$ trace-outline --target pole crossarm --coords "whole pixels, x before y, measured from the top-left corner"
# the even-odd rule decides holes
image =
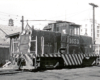
[[[96,5],[93,3],[89,3],[90,5],[94,7],[98,7],[98,5]]]

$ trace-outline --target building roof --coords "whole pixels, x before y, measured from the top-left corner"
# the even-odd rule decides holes
[[[15,36],[19,36],[20,34],[20,32],[18,32],[16,33],[11,34],[5,36],[8,38],[11,38]]]
[[[10,39],[5,36],[8,35],[15,33],[21,32],[21,27],[10,26],[4,25],[0,25],[0,45],[9,45],[10,43]]]
[[[21,32],[21,27],[9,26],[4,25],[0,25],[0,31],[2,29],[7,35],[12,34],[17,32]]]

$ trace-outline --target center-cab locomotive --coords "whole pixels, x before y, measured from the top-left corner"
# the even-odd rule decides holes
[[[83,66],[87,66],[91,65],[96,64],[96,60],[98,57],[99,56],[93,53],[92,38],[87,36],[81,36],[80,33],[80,25],[75,24],[75,23],[64,21],[56,21],[55,23],[51,23],[46,26],[45,26],[43,30],[35,30],[29,26],[24,29],[21,34],[20,34],[16,37],[14,37],[11,35],[8,36],[11,37],[12,43],[16,43],[15,44],[11,44],[11,48],[10,52],[13,58],[18,60],[19,54],[21,55],[21,58],[23,58],[25,62],[25,66],[24,64],[23,67],[20,67],[24,69],[29,68],[27,69],[32,68],[36,69],[39,68],[61,68],[66,67]],[[19,62],[17,61],[15,60],[15,62]]]

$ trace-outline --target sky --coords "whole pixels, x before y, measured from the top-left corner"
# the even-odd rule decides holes
[[[23,15],[25,20],[61,20],[74,22],[78,24],[81,21],[85,19],[89,19],[92,18],[92,6],[88,4],[91,3],[93,3],[99,6],[99,7],[95,8],[95,19],[100,23],[100,1],[98,0],[0,0],[0,24],[7,25],[8,25],[8,21],[11,17],[14,21],[15,26],[21,26],[21,22],[20,21]],[[43,26],[49,22],[47,21],[48,22],[44,21],[38,21],[40,22],[32,21],[28,21],[28,23],[31,27],[33,24],[35,28],[41,28],[39,29],[43,28]],[[26,26],[27,21],[24,22],[25,26]]]

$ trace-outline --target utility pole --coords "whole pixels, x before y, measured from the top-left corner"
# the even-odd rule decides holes
[[[93,3],[89,3],[89,5],[93,6],[93,45],[95,45],[95,7],[99,7]]]
[[[22,16],[22,21],[21,19],[22,25],[22,32],[24,29],[24,16]]]

